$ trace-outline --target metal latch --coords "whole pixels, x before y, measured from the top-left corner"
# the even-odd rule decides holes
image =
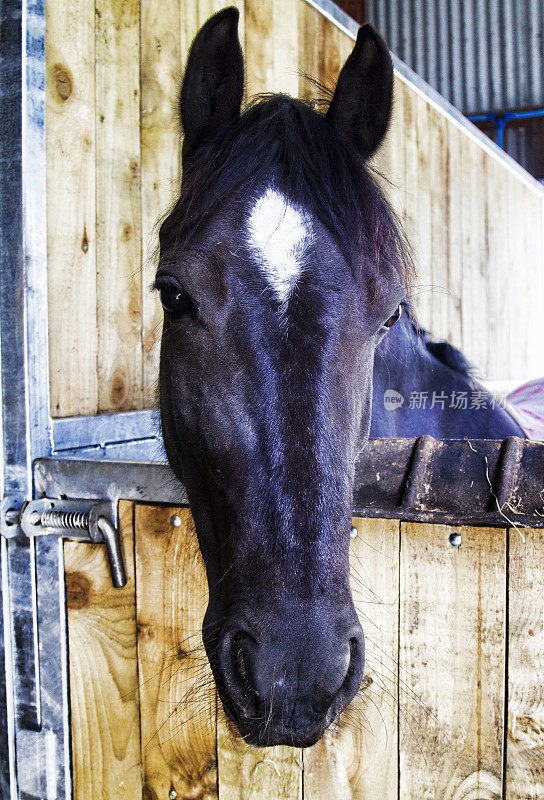
[[[106,546],[113,585],[117,588],[125,586],[127,581],[119,533],[111,521],[112,515],[110,502],[41,498],[25,503],[21,510],[20,525],[25,535],[30,538],[38,536],[56,536],[61,538],[96,543],[104,543]]]

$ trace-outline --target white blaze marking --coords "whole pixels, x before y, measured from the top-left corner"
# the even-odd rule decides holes
[[[270,187],[257,201],[250,215],[248,224],[249,244],[259,259],[259,265],[270,285],[282,304],[287,301],[295,284],[301,273],[303,255],[311,236],[311,230],[308,218],[300,208],[290,204],[284,196]]]

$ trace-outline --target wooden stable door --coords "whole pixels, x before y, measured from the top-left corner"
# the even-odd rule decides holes
[[[74,783],[74,800],[195,800],[397,800],[483,800],[499,798],[522,800],[544,798],[544,543],[542,532],[530,529],[462,528],[385,520],[355,519],[358,535],[350,544],[353,595],[366,638],[366,676],[352,705],[317,745],[304,751],[287,747],[253,749],[243,742],[220,708],[201,641],[200,628],[207,601],[205,574],[189,510],[120,503],[120,522],[129,581],[124,589],[112,589],[104,548],[80,543],[65,543]],[[461,533],[461,547],[450,545],[450,533]]]

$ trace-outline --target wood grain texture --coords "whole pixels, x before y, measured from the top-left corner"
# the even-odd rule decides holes
[[[510,358],[510,349],[505,340],[500,316],[497,312],[499,304],[504,306],[504,298],[502,294],[502,287],[507,288],[509,281],[507,273],[516,267],[511,259],[510,240],[506,237],[504,212],[510,217],[509,201],[506,195],[501,194],[506,186],[501,185],[502,174],[496,163],[483,159],[478,152],[475,157],[481,162],[480,180],[484,177],[483,186],[480,191],[488,210],[486,219],[487,225],[480,233],[480,239],[484,244],[484,251],[488,257],[481,260],[479,272],[475,271],[470,277],[479,281],[481,288],[481,295],[486,298],[488,329],[489,336],[481,339],[481,354],[476,363],[481,363],[482,359],[492,357],[490,349],[496,347],[502,350],[500,358],[504,365],[505,371],[509,372],[511,367]],[[476,332],[481,324],[475,306],[471,304],[470,309],[473,318],[474,342],[478,339]],[[504,270],[504,279],[499,286],[494,278],[497,273],[501,274]],[[472,298],[479,288],[473,287]],[[508,317],[508,311],[505,311],[505,321]],[[497,202],[500,195],[502,203]],[[477,209],[474,203],[473,212]],[[470,242],[472,248],[475,242]]]
[[[337,80],[343,65],[353,48],[353,41],[342,32],[334,26],[331,27],[330,23],[324,16],[318,15],[318,58],[319,72],[317,76],[320,83],[331,91],[335,88]]]
[[[492,212],[488,201],[487,188],[487,173],[488,161],[471,140],[465,137],[461,142],[462,228],[462,264],[467,263],[467,259],[472,259],[472,270],[463,269],[461,283],[461,311],[462,317],[463,349],[468,359],[476,364],[481,364],[487,357],[487,338],[478,335],[483,317],[491,323],[488,305],[487,289],[485,284],[492,243]],[[473,302],[474,296],[479,298],[479,311]]]
[[[447,307],[447,328],[442,330],[442,335],[449,341],[462,343],[464,339],[463,328],[463,318],[461,300],[463,268],[463,226],[462,211],[463,193],[462,182],[459,178],[463,173],[461,157],[461,144],[463,136],[457,128],[450,126],[447,131],[448,159],[447,169],[448,179],[447,183],[448,217],[447,229],[449,233],[446,245],[447,251],[445,262],[447,277],[448,294],[443,305]]]
[[[415,144],[417,159],[414,164],[416,175],[417,209],[414,220],[417,240],[416,251],[417,283],[418,290],[417,309],[422,319],[429,320],[428,327],[432,324],[433,297],[444,288],[437,282],[437,275],[433,271],[432,228],[432,184],[436,180],[431,159],[430,107],[421,96],[415,95],[413,107],[416,140]]]
[[[47,177],[51,412],[55,416],[155,406],[162,313],[157,296],[147,291],[155,273],[159,224],[173,203],[179,187],[181,143],[177,109],[180,82],[190,43],[201,24],[225,3],[216,0],[182,3],[178,0],[97,0],[96,42],[94,4],[59,1],[47,6]],[[421,323],[460,347],[488,379],[521,379],[540,376],[539,324],[544,297],[544,195],[425,98],[406,79],[396,76],[393,122],[383,148],[373,162],[384,175],[382,184],[404,224],[418,270],[413,296]],[[261,92],[282,91],[309,99],[318,97],[320,90],[304,78],[305,72],[331,89],[354,41],[304,0],[236,0],[241,13],[240,36],[245,49],[248,98]],[[139,119],[135,112],[138,87],[141,96]],[[139,170],[138,139],[141,146],[141,174]]]
[[[309,4],[304,2],[297,4],[298,14],[298,62],[301,66],[299,77],[298,97],[306,101],[312,101],[319,97],[320,92],[315,84],[309,78],[317,79],[319,74],[319,63],[320,59],[319,48],[319,18]]]
[[[536,800],[544,797],[544,541],[542,530],[530,529],[517,530],[509,529],[508,671],[508,733],[506,753],[506,800]]]
[[[98,359],[98,412],[109,412],[142,407],[143,392],[141,334],[142,273],[141,269],[139,92],[140,54],[140,4],[139,0],[97,0],[96,7],[96,228]]]
[[[318,745],[304,751],[283,747],[259,750],[246,746],[218,706],[209,666],[201,644],[201,626],[207,601],[206,579],[189,510],[120,503],[120,524],[128,581],[122,590],[112,589],[104,546],[66,542],[65,551],[75,800],[106,797],[110,800],[166,800],[173,791],[178,798],[210,800],[303,800],[503,800],[538,800],[544,793],[544,540],[539,530],[505,529],[459,528],[463,543],[458,550],[449,544],[450,526],[402,523],[389,520],[353,520],[359,534],[349,549],[354,600],[366,637],[365,679],[360,694]],[[508,704],[507,747],[503,753],[506,683]],[[170,523],[174,513],[181,519],[178,528]]]
[[[271,4],[268,0],[253,0],[245,5],[245,61],[247,94],[248,98],[257,94],[276,92],[282,92],[297,96],[299,85],[299,54],[297,6],[290,0],[279,0]]]
[[[189,510],[137,505],[135,512],[138,642],[138,658],[140,683],[141,751],[144,797],[150,800],[165,800],[173,790],[179,798],[199,798],[210,800],[217,797],[216,728],[216,697],[210,669],[201,641],[201,627],[207,603],[207,588],[205,572]],[[174,528],[170,521],[175,513],[182,523]]]
[[[429,293],[429,286],[424,284],[420,271],[418,222],[419,218],[419,173],[417,127],[417,97],[402,83],[403,89],[403,126],[404,134],[402,143],[404,151],[404,173],[401,177],[402,192],[402,207],[401,218],[406,237],[412,246],[417,273],[412,291],[412,299],[417,312],[424,316],[425,303]]]
[[[405,157],[404,138],[405,134],[404,125],[404,85],[396,77],[394,91],[394,97],[391,121],[386,136],[385,147],[379,149],[370,164],[376,168],[381,187],[392,206],[399,219],[402,220],[404,204],[404,191]]]
[[[119,505],[121,535],[128,581],[123,590],[112,587],[105,546],[66,541],[64,548],[69,651],[71,718],[74,800],[95,800],[102,797],[111,800],[131,800],[141,797],[140,756],[140,730],[136,649],[135,587],[134,565],[133,504],[121,501]]]
[[[448,338],[451,330],[450,322],[451,312],[456,308],[450,285],[448,265],[450,256],[449,247],[451,236],[449,228],[450,224],[450,208],[451,176],[449,170],[449,128],[442,124],[442,116],[439,111],[430,106],[426,110],[426,126],[429,132],[429,157],[431,178],[429,183],[430,189],[430,226],[431,242],[430,267],[432,291],[431,316],[431,330],[439,337]],[[433,175],[440,175],[440,180],[436,181],[432,179]]]
[[[91,0],[84,0],[76,5],[69,0],[60,0],[46,5],[46,108],[47,230],[50,396],[51,415],[59,417],[74,414],[95,414],[98,406],[96,288],[95,132],[94,42],[95,6]]]
[[[353,523],[359,533],[350,546],[351,582],[355,605],[365,634],[365,677],[359,694],[317,745],[303,752],[304,770],[304,800],[396,800],[398,793],[397,733],[398,681],[397,667],[398,659],[399,527],[399,521],[354,518]]]
[[[228,720],[219,704],[218,712],[217,743],[219,787],[219,800],[260,800],[264,798],[272,798],[276,800],[302,800],[302,753],[300,749],[284,746],[261,748],[254,748],[246,744],[240,736],[235,726]]]
[[[399,705],[400,769],[400,797],[404,800],[471,800],[475,798],[498,800],[503,796],[502,777],[505,668],[506,584],[506,530],[459,528],[463,544],[457,549],[449,544],[450,527],[402,523],[401,528],[400,618],[400,690]]]
[[[158,231],[161,219],[167,214],[175,199],[179,186],[181,163],[181,149],[177,102],[183,64],[186,56],[180,49],[182,27],[179,0],[141,0],[140,67],[141,116],[140,123],[141,157],[142,291],[142,316],[141,339],[143,367],[143,407],[153,407],[156,403],[156,389],[158,377],[159,344],[162,327],[162,311],[157,294],[148,291],[156,272],[158,249]]]

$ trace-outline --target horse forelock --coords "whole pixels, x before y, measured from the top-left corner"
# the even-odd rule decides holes
[[[161,251],[166,254],[191,245],[214,214],[227,205],[243,205],[253,196],[262,213],[250,219],[254,234],[262,241],[264,212],[281,213],[281,205],[290,210],[284,218],[292,236],[297,228],[294,221],[297,213],[303,221],[298,227],[299,233],[307,226],[306,214],[314,215],[335,239],[350,264],[363,275],[374,269],[377,286],[384,264],[395,269],[402,283],[409,289],[412,275],[412,264],[408,247],[392,210],[377,182],[352,145],[338,135],[325,116],[302,101],[281,95],[272,95],[249,106],[241,115],[222,127],[214,137],[204,141],[185,165],[179,198],[161,227]],[[298,261],[286,248],[280,254],[281,268],[268,276],[279,294],[283,295],[292,284],[291,273]],[[280,245],[284,238],[279,236],[270,240],[270,247]]]

